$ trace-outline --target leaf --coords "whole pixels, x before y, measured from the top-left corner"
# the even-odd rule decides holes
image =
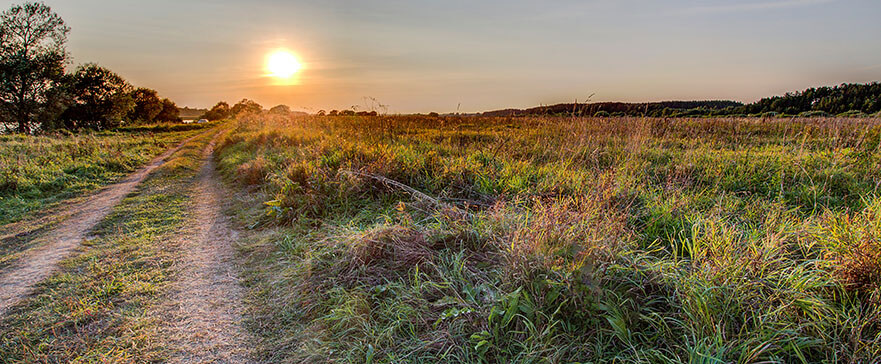
[[[373,363],[375,352],[374,348],[372,344],[368,344],[368,348],[367,350],[365,363],[369,364]]]
[[[545,298],[545,303],[550,304],[554,303],[559,296],[560,296],[560,292],[559,288],[555,287],[548,292],[548,293]]]
[[[263,203],[267,206],[276,207],[280,207],[282,203],[280,200],[270,200]]]
[[[518,311],[519,307],[520,293],[521,288],[517,288],[519,289],[513,293],[507,306],[502,321],[502,326],[505,327],[510,323],[514,316]]]

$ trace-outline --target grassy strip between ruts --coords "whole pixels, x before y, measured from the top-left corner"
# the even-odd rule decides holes
[[[193,181],[198,172],[203,149],[213,136],[212,132],[191,141],[145,180],[134,193],[123,200],[114,210],[112,214],[94,229],[93,236],[76,255],[62,262],[59,271],[37,287],[34,294],[16,307],[0,323],[0,363],[61,362],[155,362],[167,357],[167,352],[159,333],[161,321],[153,305],[161,299],[173,277],[171,266],[178,251],[174,237],[188,218]]]

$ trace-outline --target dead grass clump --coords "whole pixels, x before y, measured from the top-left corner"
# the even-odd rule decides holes
[[[865,293],[870,292],[881,286],[881,242],[873,240],[863,240],[855,248],[850,250],[848,254],[841,256],[837,259],[837,264],[838,268],[836,272],[841,282],[849,289],[856,291]]]
[[[262,155],[258,155],[257,157],[242,164],[236,169],[236,177],[239,182],[246,185],[256,185],[264,182],[267,171],[267,164]]]
[[[405,275],[407,271],[431,260],[433,253],[424,233],[407,227],[395,225],[393,226],[382,226],[360,234],[349,241],[348,257],[344,264],[349,265],[344,269],[347,280],[359,281],[363,283],[378,284],[381,279]]]
[[[610,260],[619,246],[627,238],[626,216],[612,209],[599,199],[588,197],[571,197],[558,200],[539,200],[535,202],[528,217],[509,236],[511,257],[515,260],[528,257],[537,257],[550,267],[567,270],[579,270],[587,261]]]

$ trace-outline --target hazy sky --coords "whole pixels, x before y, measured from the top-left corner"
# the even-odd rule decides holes
[[[234,102],[247,96],[268,107],[282,103],[304,110],[347,108],[370,96],[388,105],[391,112],[455,111],[459,103],[463,112],[573,101],[595,93],[594,101],[654,101],[674,99],[731,99],[750,102],[761,97],[821,85],[881,80],[881,0],[772,0],[726,1],[649,0],[441,1],[397,0],[393,1],[171,0],[46,0],[72,28],[68,47],[76,64],[93,61],[116,71],[138,86],[152,87],[181,105],[207,107],[219,100]],[[279,86],[263,75],[265,54],[282,46],[297,54],[305,65],[296,85]],[[15,2],[5,1],[4,9]]]

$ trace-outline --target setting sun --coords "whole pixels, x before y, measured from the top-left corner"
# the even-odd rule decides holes
[[[266,56],[266,69],[270,76],[280,79],[288,79],[295,75],[302,67],[302,65],[294,54],[286,50],[277,50]]]

